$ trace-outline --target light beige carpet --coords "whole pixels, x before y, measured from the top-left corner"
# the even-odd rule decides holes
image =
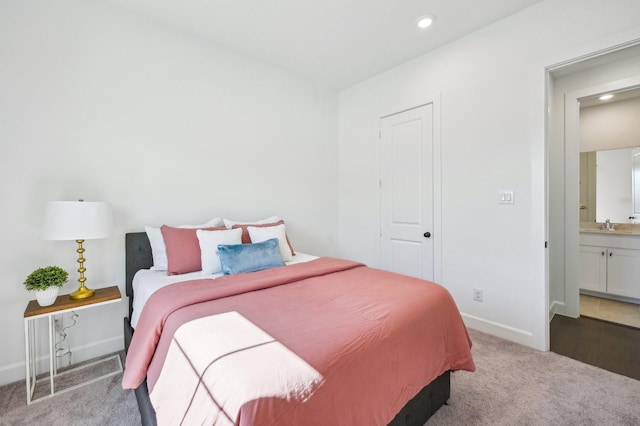
[[[452,374],[452,391],[448,406],[444,406],[433,416],[428,425],[606,425],[640,425],[640,381],[603,370],[551,352],[541,352],[482,333],[469,330],[474,343],[473,352],[477,368],[475,373],[459,372]]]
[[[120,384],[122,377],[121,373],[64,393],[26,405],[26,388],[24,380],[0,387],[0,426],[31,426],[35,425],[50,426],[110,426],[140,425],[140,417],[136,400],[133,391],[123,391]],[[56,381],[56,389],[64,389],[75,383],[89,379],[114,370],[115,364],[111,362],[105,365],[100,365],[66,375]],[[35,397],[47,395],[49,391],[47,380],[37,387]]]
[[[640,381],[611,373],[550,352],[543,353],[473,330],[469,330],[474,343],[473,352],[478,371],[474,373],[457,372],[452,375],[452,392],[449,405],[443,406],[432,418],[426,426],[498,425],[640,425]],[[80,425],[84,426],[119,425],[140,425],[140,419],[134,394],[130,391],[123,391],[120,386],[121,375],[117,375],[26,407],[24,382],[17,382],[0,388],[0,425]]]

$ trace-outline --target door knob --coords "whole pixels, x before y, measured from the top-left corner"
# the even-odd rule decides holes
[[[426,232],[422,235],[426,238],[430,238],[431,237],[431,233],[430,232]]]

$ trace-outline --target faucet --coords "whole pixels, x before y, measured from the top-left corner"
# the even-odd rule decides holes
[[[612,224],[610,220],[611,219],[606,219],[605,222],[601,227],[602,230],[608,230],[615,231],[615,224]]]

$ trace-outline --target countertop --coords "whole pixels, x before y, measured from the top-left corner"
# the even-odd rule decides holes
[[[619,223],[615,223],[615,230],[604,230],[600,228],[603,223],[589,222],[580,222],[580,232],[588,233],[601,234],[614,235],[618,234],[625,235],[640,235],[640,224]]]

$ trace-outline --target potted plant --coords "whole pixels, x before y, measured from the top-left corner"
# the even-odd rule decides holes
[[[68,280],[68,272],[57,266],[49,266],[47,267],[37,269],[30,274],[26,279],[24,283],[27,290],[36,292],[36,298],[40,306],[48,306],[53,304],[58,296],[59,288],[63,286]]]

